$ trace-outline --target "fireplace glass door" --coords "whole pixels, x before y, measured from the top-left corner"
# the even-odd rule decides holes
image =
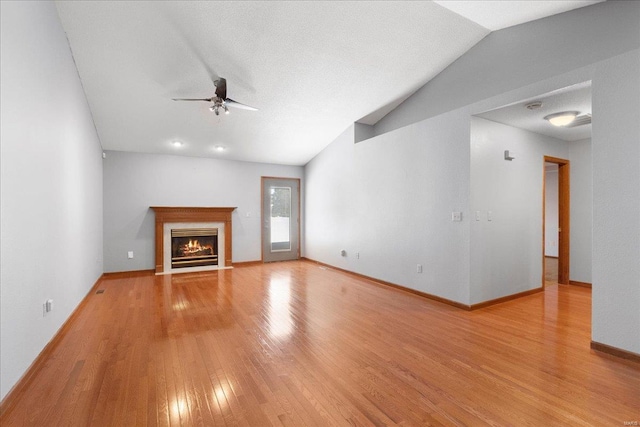
[[[213,265],[218,265],[218,228],[188,228],[184,229],[171,229],[171,245],[172,249],[171,258],[171,268],[195,267]]]

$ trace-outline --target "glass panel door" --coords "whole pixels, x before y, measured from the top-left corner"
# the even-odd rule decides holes
[[[270,237],[271,251],[291,251],[291,187],[276,187],[272,186],[270,190]]]
[[[285,178],[262,178],[263,207],[262,211],[263,227],[263,240],[262,253],[264,262],[290,260],[299,258],[299,194],[300,180]]]

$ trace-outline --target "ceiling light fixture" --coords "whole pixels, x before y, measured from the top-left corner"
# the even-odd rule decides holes
[[[209,106],[210,111],[214,112],[217,117],[220,113],[221,108],[227,116],[230,112],[228,108],[225,104],[223,100],[220,98],[216,98],[214,101],[214,106],[213,104],[210,108]]]
[[[221,151],[225,151],[226,148],[225,147],[221,145],[218,145],[214,147],[216,151],[223,152]]]
[[[173,141],[172,144],[175,147],[180,147],[184,144],[180,141]]]
[[[579,113],[580,112],[574,111],[564,111],[566,112],[561,112],[548,115],[543,118],[548,121],[553,125],[559,127],[565,126],[573,122]]]

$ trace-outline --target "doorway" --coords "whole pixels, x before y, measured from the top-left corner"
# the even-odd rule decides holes
[[[543,266],[542,283],[544,287],[548,278],[556,278],[556,271],[548,271],[557,268],[557,284],[569,284],[570,262],[570,161],[544,155],[543,172],[543,231],[542,236]],[[553,175],[547,172],[557,173],[557,184]]]
[[[300,225],[299,217],[300,209],[300,179],[291,178],[262,177],[262,262],[269,262],[299,259]]]

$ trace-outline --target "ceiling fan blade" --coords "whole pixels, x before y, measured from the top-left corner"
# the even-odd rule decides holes
[[[177,99],[175,98],[171,100],[178,101],[199,101],[212,102],[213,99],[212,98],[204,99],[189,99],[179,98]]]
[[[216,96],[224,100],[226,99],[226,95],[227,91],[226,86],[226,79],[225,79],[221,77],[213,83],[216,87],[216,93],[215,91]]]
[[[258,109],[257,108],[246,105],[233,100],[229,98],[228,97],[225,101],[225,105],[229,106],[230,107],[241,109],[252,111],[258,111]]]

